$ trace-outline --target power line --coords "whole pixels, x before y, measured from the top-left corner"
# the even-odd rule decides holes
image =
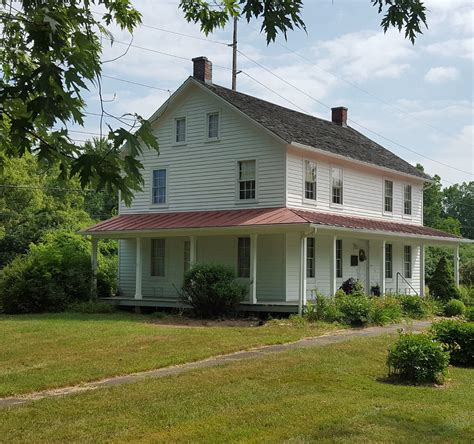
[[[215,40],[206,38],[178,32],[158,27],[147,24],[141,23],[140,26],[147,28],[153,29],[159,31],[172,34],[181,36],[194,39],[208,42],[222,45],[229,46],[229,43]]]
[[[173,90],[158,87],[141,83],[129,80],[116,77],[108,75],[102,74],[101,77],[110,79],[122,82],[139,86],[171,93],[172,91]]]

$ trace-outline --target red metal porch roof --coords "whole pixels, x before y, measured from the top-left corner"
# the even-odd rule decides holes
[[[315,211],[287,208],[263,208],[261,209],[248,209],[208,211],[126,214],[114,217],[81,231],[84,234],[98,234],[171,229],[187,229],[235,227],[292,224],[313,224],[331,227],[384,232],[412,235],[446,238],[453,240],[462,239],[458,236],[428,227],[410,224],[340,215]]]

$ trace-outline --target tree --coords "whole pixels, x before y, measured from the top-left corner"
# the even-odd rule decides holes
[[[158,150],[158,142],[152,132],[151,123],[138,115],[114,116],[107,112],[101,93],[102,40],[113,42],[113,37],[107,29],[112,23],[131,32],[141,23],[141,15],[132,5],[130,0],[0,0],[0,15],[2,30],[0,38],[0,53],[2,76],[0,80],[0,153],[9,158],[17,158],[31,152],[51,167],[56,164],[61,178],[79,177],[80,186],[113,192],[120,191],[123,201],[130,202],[134,191],[139,190],[144,182],[141,173],[142,165],[138,159],[143,149]],[[302,0],[216,0],[211,3],[203,0],[181,0],[180,6],[187,20],[199,23],[206,34],[228,22],[232,18],[242,16],[247,20],[262,19],[262,28],[268,42],[275,40],[277,33],[282,32],[286,38],[287,31],[295,27],[306,29],[302,17]],[[384,13],[381,25],[385,31],[392,26],[405,31],[405,36],[413,42],[422,25],[426,25],[424,0],[370,0],[380,13]],[[87,149],[70,138],[70,125],[77,124],[83,126],[86,105],[82,93],[92,87],[97,88],[101,106],[100,131],[108,148],[100,152]],[[99,7],[105,12],[97,14],[94,9]],[[111,122],[119,122],[119,126],[114,128]]]
[[[463,236],[469,238],[474,239],[474,181],[468,182],[470,183],[465,182],[461,184],[456,184],[446,188],[443,191],[443,210],[446,215],[460,221],[460,231]]]
[[[445,256],[442,256],[438,263],[430,283],[429,284],[430,294],[435,298],[445,303],[452,299],[457,299],[460,297],[459,290],[456,286],[454,280],[453,271],[448,262]]]

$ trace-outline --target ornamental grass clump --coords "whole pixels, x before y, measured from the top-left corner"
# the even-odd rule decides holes
[[[434,340],[432,336],[427,334],[401,333],[396,343],[391,346],[388,353],[387,362],[389,377],[398,381],[416,384],[427,383],[441,383],[444,379],[446,375],[450,357],[449,352],[445,351],[442,344]]]

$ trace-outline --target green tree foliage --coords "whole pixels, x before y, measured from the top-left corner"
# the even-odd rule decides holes
[[[22,158],[3,159],[3,172],[0,176],[0,225],[2,235],[0,239],[0,268],[13,259],[16,255],[25,253],[31,243],[37,243],[46,232],[60,228],[74,231],[84,226],[92,223],[91,216],[84,210],[86,194],[81,190],[77,180],[64,182],[57,179],[57,168],[49,169],[42,167],[35,157],[26,153]]]
[[[474,239],[474,181],[468,182],[470,183],[465,182],[461,184],[456,184],[446,188],[443,191],[443,210],[446,215],[459,221],[461,225],[460,229],[462,236],[469,238]]]
[[[459,299],[460,295],[459,290],[455,284],[452,268],[450,266],[445,256],[442,256],[439,261],[429,284],[430,294],[435,298],[445,303],[454,298]]]

